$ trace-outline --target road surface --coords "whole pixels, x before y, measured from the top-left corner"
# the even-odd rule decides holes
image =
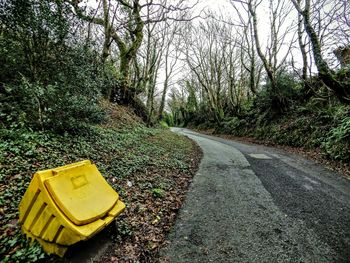
[[[189,262],[330,262],[350,262],[350,181],[343,177],[299,156],[268,147],[241,143],[196,133],[186,129],[173,128],[173,131],[186,135],[197,142],[203,150],[204,155],[198,172],[193,180],[184,205],[180,211],[176,224],[169,237],[170,244],[161,252],[164,261],[184,263]]]

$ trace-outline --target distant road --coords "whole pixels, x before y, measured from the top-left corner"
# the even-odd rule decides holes
[[[173,128],[174,132],[181,133],[195,140],[203,150],[204,154],[202,162],[189,190],[185,204],[181,210],[174,228],[169,238],[170,244],[161,254],[168,262],[318,262],[350,262],[350,181],[302,157],[269,147],[242,143],[196,133],[187,129]]]

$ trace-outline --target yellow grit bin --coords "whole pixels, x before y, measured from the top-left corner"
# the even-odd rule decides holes
[[[95,165],[88,160],[87,160],[48,170],[40,171],[34,174],[33,178],[21,201],[19,208],[19,221],[22,227],[22,231],[29,237],[38,241],[46,252],[56,254],[62,257],[69,246],[83,240],[87,240],[97,233],[114,220],[125,208],[125,204],[120,200],[118,195],[102,176]]]

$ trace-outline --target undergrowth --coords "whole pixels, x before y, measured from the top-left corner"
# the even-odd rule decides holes
[[[350,107],[342,105],[332,105],[322,106],[312,103],[306,103],[308,104],[296,106],[288,111],[281,114],[277,117],[272,117],[269,112],[254,112],[240,118],[236,117],[228,118],[221,123],[213,126],[212,124],[207,125],[203,124],[198,128],[214,128],[216,133],[227,134],[231,134],[237,136],[248,136],[260,140],[265,140],[282,145],[286,145],[294,147],[302,147],[308,149],[321,149],[325,157],[347,163],[350,162]]]
[[[37,244],[30,244],[21,233],[18,223],[18,209],[19,203],[35,171],[52,168],[86,159],[90,160],[95,163],[102,174],[119,193],[121,198],[126,197],[126,191],[121,186],[125,180],[130,180],[135,174],[142,173],[153,167],[186,170],[188,166],[186,158],[191,150],[191,144],[188,140],[178,136],[165,129],[148,128],[138,123],[132,127],[115,129],[98,126],[91,127],[85,135],[75,135],[66,133],[62,135],[46,132],[40,132],[22,129],[18,130],[0,129],[0,227],[1,236],[0,243],[0,261],[5,262],[29,262],[48,257]],[[161,185],[149,187],[156,187],[160,189]],[[163,193],[164,189],[158,192]]]

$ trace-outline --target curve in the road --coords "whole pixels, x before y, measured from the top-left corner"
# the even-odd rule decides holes
[[[199,134],[185,129],[174,129],[175,132],[181,133],[195,140],[203,148],[204,158],[189,190],[185,204],[181,210],[175,226],[169,237],[170,244],[161,253],[165,261],[176,262],[350,262],[350,182],[340,176],[296,155],[290,155],[272,148],[255,145],[250,145]]]

